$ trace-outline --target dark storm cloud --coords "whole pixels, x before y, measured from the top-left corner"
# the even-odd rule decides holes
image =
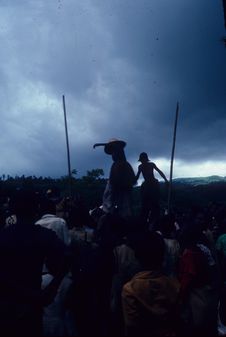
[[[224,163],[225,126],[226,122],[225,111],[226,65],[224,44],[220,41],[224,33],[222,2],[206,0],[184,2],[177,0],[167,2],[163,0],[140,0],[128,1],[124,0],[44,1],[20,1],[20,5],[14,1],[1,1],[1,21],[0,34],[3,48],[0,57],[1,113],[2,119],[1,134],[2,162],[0,170],[11,174],[21,173],[49,175],[64,175],[67,171],[63,117],[61,97],[66,94],[72,166],[81,174],[92,168],[103,167],[107,174],[112,159],[106,156],[101,149],[92,150],[92,145],[96,142],[102,142],[114,137],[124,139],[127,143],[126,152],[130,161],[136,166],[139,152],[144,151],[151,153],[151,158],[162,158],[169,162],[176,102],[180,102],[176,155],[178,161],[197,163],[215,160]]]
[[[110,23],[112,24],[113,37],[116,55],[126,60],[127,64],[133,65],[139,72],[136,85],[136,99],[138,104],[133,106],[135,114],[139,112],[139,120],[133,124],[133,129],[141,129],[140,135],[134,138],[145,146],[147,142],[151,142],[155,156],[169,156],[170,125],[172,128],[175,104],[178,99],[181,104],[181,115],[179,121],[178,139],[179,143],[177,155],[182,159],[209,159],[222,157],[222,137],[218,137],[218,127],[215,122],[216,119],[224,119],[225,103],[225,81],[226,77],[225,56],[225,51],[220,40],[223,30],[220,4],[205,1],[184,3],[177,1],[167,3],[163,1],[142,1],[142,6],[136,3],[116,1],[111,7],[105,6],[105,18],[108,19],[107,13],[111,13]],[[135,149],[140,147],[134,144]],[[135,115],[131,113],[131,119]]]

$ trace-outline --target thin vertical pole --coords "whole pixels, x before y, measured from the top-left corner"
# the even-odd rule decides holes
[[[223,0],[223,5],[224,19],[224,26],[226,30],[226,0]]]
[[[63,102],[64,119],[65,125],[65,132],[66,138],[67,154],[68,169],[69,183],[69,188],[70,196],[72,195],[71,180],[71,169],[70,156],[69,143],[68,134],[67,121],[66,110],[65,97],[64,95],[62,96]]]
[[[168,192],[168,213],[169,215],[171,205],[172,187],[173,168],[174,157],[175,149],[176,139],[177,125],[179,109],[179,103],[177,102],[176,112],[175,119],[174,129],[173,138],[173,143],[171,155],[170,173],[169,187]]]

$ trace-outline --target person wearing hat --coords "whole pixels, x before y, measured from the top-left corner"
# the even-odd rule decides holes
[[[116,211],[121,216],[126,218],[132,215],[131,198],[132,188],[136,181],[136,177],[132,167],[127,161],[125,156],[124,147],[126,146],[126,142],[116,139],[112,139],[107,143],[100,143],[94,144],[93,148],[100,146],[104,146],[105,153],[112,156],[113,162],[110,172],[109,179],[104,192],[103,197],[103,211],[106,213],[113,213]]]
[[[159,184],[158,180],[154,177],[154,170],[158,172],[163,179],[164,179],[167,184],[169,182],[163,172],[156,166],[156,164],[150,161],[146,152],[141,152],[138,161],[142,162],[138,167],[138,171],[136,176],[136,180],[138,180],[141,173],[142,173],[144,180],[141,186],[141,215],[147,220],[150,213],[152,219],[157,220],[159,213]]]

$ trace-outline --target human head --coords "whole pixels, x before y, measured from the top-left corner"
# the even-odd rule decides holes
[[[17,190],[14,195],[10,198],[9,205],[9,209],[11,214],[15,214],[16,215],[19,222],[23,222],[25,223],[34,221],[37,214],[38,207],[37,202],[37,198],[34,192],[28,190],[24,190],[20,189],[22,190]]]
[[[54,202],[54,201],[51,200],[47,198],[45,198],[41,203],[40,207],[40,211],[42,215],[47,214],[54,214],[55,216],[56,212],[56,206]]]
[[[108,143],[97,143],[93,145],[93,148],[95,148],[99,146],[104,146],[104,150],[106,154],[112,155],[117,152],[121,150],[123,150],[126,145],[126,142],[119,140],[115,138],[108,140]]]
[[[168,238],[175,230],[175,217],[172,213],[165,215],[160,219],[160,230],[164,237]]]
[[[122,141],[123,140],[114,139],[110,139],[108,143],[106,144],[104,149],[105,153],[112,155],[115,153],[120,152],[120,153],[123,152],[124,147],[126,146],[126,142]]]
[[[202,236],[202,230],[201,226],[199,226],[193,221],[194,222],[187,223],[183,228],[180,234],[179,239],[180,244],[182,248],[191,248],[195,246],[198,243]]]
[[[143,153],[140,153],[138,161],[143,162],[148,162],[149,160],[148,156],[146,152],[141,152]]]
[[[165,244],[163,239],[161,235],[155,232],[141,231],[129,238],[129,243],[130,247],[134,250],[136,257],[144,269],[151,270],[156,270],[161,268],[163,261],[165,249]]]
[[[98,222],[96,235],[98,241],[101,246],[106,248],[109,249],[113,249],[113,248],[121,243],[122,239],[126,234],[127,230],[127,223],[125,219],[116,214],[107,213],[100,217],[99,221]]]

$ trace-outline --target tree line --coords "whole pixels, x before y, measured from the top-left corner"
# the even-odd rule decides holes
[[[58,196],[69,196],[69,187],[71,186],[72,195],[79,195],[85,202],[88,208],[93,208],[102,204],[102,197],[107,178],[104,178],[104,171],[100,168],[87,170],[86,175],[78,178],[76,169],[72,170],[72,176],[70,180],[68,176],[63,176],[56,178],[31,175],[30,176],[20,175],[12,176],[3,174],[0,177],[0,193],[1,199],[11,195],[18,189],[32,190],[40,193],[44,193],[49,189],[53,190]],[[204,206],[211,202],[226,203],[226,182],[216,182],[203,185],[194,186],[177,182],[173,182],[173,187],[172,202],[175,207],[184,208],[195,205]],[[140,187],[135,185],[133,193],[134,207],[136,211],[139,207],[140,199]],[[161,202],[162,207],[166,207],[167,195],[167,189],[164,183],[160,183]]]

